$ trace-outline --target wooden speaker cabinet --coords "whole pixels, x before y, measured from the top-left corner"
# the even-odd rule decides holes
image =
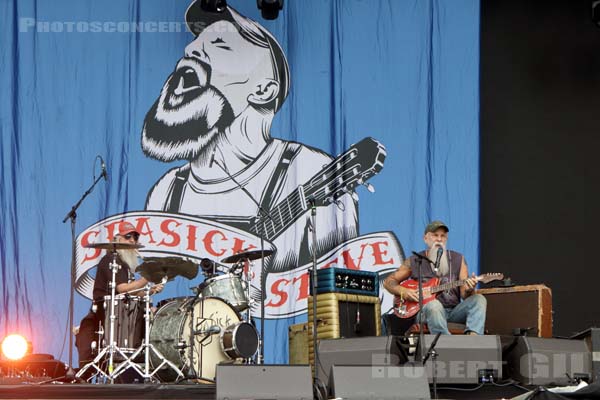
[[[548,338],[552,338],[552,296],[550,288],[542,284],[537,285],[531,285],[483,289],[477,291],[486,297],[487,301],[486,330],[488,334],[512,335],[515,328],[533,328],[526,335]]]

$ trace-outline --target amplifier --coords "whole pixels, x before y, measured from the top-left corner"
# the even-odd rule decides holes
[[[317,294],[334,292],[339,293],[354,294],[379,297],[379,281],[378,274],[374,272],[357,270],[342,268],[325,268],[317,271]]]
[[[486,331],[491,334],[512,335],[515,329],[528,330],[527,336],[532,336],[552,338],[552,296],[551,291],[546,285],[526,285],[522,286],[482,289],[477,292],[485,296],[487,302]]]
[[[377,336],[381,335],[381,309],[379,297],[339,293],[324,293],[317,295],[317,339],[349,338],[354,337]],[[312,337],[313,305],[313,296],[308,297],[308,327],[305,331],[307,336],[309,359],[312,366],[313,363],[313,344]]]

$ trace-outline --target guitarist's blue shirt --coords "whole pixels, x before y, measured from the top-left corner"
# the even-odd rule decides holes
[[[423,280],[426,281],[437,276],[440,279],[439,284],[442,284],[458,280],[461,264],[462,266],[463,255],[457,252],[449,250],[445,253],[448,258],[449,270],[448,274],[441,276],[436,275],[431,265],[427,262],[422,262],[422,270]],[[437,298],[445,308],[452,308],[460,303],[460,288],[457,287],[440,293],[438,294]],[[418,266],[419,260],[414,255],[409,258],[409,265],[411,269],[411,279],[418,280]],[[427,257],[427,252],[422,250],[421,254]]]

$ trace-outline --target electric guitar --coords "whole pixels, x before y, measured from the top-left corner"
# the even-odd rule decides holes
[[[464,285],[467,279],[450,282],[439,285],[440,278],[435,277],[423,283],[423,305],[435,299],[439,293],[448,290]],[[419,310],[419,303],[405,299],[404,300],[400,299],[400,296],[394,296],[394,306],[393,310],[395,315],[400,318],[412,318]],[[488,283],[497,280],[503,279],[503,273],[488,273],[477,276],[476,278],[478,282]],[[418,281],[411,279],[400,282],[400,286],[410,289],[418,290]]]

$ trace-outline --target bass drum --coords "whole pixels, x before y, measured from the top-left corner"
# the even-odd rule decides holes
[[[234,308],[219,298],[204,298],[191,305],[195,298],[189,297],[183,297],[169,300],[155,312],[153,324],[150,329],[150,342],[165,358],[173,363],[186,374],[190,367],[189,348],[181,348],[181,344],[186,344],[190,342],[190,323],[193,318],[194,322],[194,331],[207,331],[210,327],[219,326],[222,332],[228,327],[239,322],[240,318]],[[213,380],[216,376],[216,365],[230,358],[222,351],[219,334],[206,335],[201,333],[194,335],[193,367],[198,377]],[[155,374],[164,382],[174,382],[177,378],[177,373],[166,364]],[[154,352],[150,351],[150,359],[153,369],[163,362]],[[193,317],[192,312],[190,307],[193,307]]]

